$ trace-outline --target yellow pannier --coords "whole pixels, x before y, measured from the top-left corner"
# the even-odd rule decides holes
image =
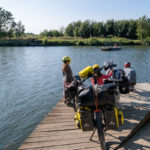
[[[94,74],[94,72],[93,67],[89,66],[88,66],[87,67],[80,71],[79,74],[80,78],[83,79],[87,78],[89,74]]]
[[[82,129],[82,131],[93,131],[94,127],[92,117],[91,110],[87,107],[82,108],[81,106],[80,111],[78,108],[76,115],[75,114],[74,118],[77,128]]]
[[[114,106],[115,107],[113,107],[110,109],[106,109],[104,112],[105,117],[106,121],[106,128],[109,129],[114,130],[118,128],[122,125],[123,125],[124,121],[124,119],[123,112],[118,108]]]

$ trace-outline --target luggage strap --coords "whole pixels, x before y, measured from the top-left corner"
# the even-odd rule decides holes
[[[96,88],[95,90],[94,85],[92,89],[93,89],[94,96],[94,100],[97,112],[98,110],[98,86],[96,84]]]

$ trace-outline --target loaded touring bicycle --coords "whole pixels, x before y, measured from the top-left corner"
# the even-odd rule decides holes
[[[78,78],[74,79],[74,80],[71,87],[70,85],[70,93],[73,93],[73,105],[74,109],[76,112],[74,119],[78,128],[85,132],[88,131],[93,131],[93,133],[91,137],[91,141],[96,130],[97,130],[98,136],[100,142],[100,146],[102,150],[106,150],[105,135],[105,131],[110,130],[115,130],[120,127],[123,123],[124,121],[123,114],[118,105],[120,96],[120,93],[118,89],[118,84],[117,82],[121,79],[116,79],[114,78],[110,80],[112,81],[105,81],[103,85],[99,85],[97,84],[93,86],[90,86],[86,87],[83,85],[84,81],[88,79],[91,74],[93,74],[93,70],[90,66],[83,71],[82,72],[82,76],[80,72]],[[78,80],[80,75],[81,80]]]

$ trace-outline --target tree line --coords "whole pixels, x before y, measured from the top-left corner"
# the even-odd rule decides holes
[[[19,37],[23,35],[25,30],[25,28],[21,21],[17,22],[15,22],[14,18],[11,12],[7,11],[1,7],[0,8],[0,38],[4,38],[9,37],[9,38],[14,37]]]
[[[117,20],[117,21],[113,19],[108,20],[105,22],[98,22],[89,20],[81,21],[75,21],[69,24],[68,24],[66,28],[62,27],[58,30],[45,30],[39,34],[42,37],[78,37],[82,38],[99,37],[107,38],[112,37],[119,37],[133,39],[138,39],[142,40],[148,38],[150,38],[150,20],[147,16],[143,16],[136,20],[131,19],[129,20]],[[14,18],[11,12],[7,11],[1,7],[0,8],[0,38],[10,37],[19,37],[25,35],[26,37],[26,34],[24,34],[25,30],[25,28],[21,21],[17,22],[15,22]]]
[[[129,20],[121,20],[115,21],[114,19],[108,20],[107,19],[106,23],[102,22],[98,22],[89,20],[81,21],[75,21],[69,24],[68,25],[64,30],[64,32],[57,30],[45,30],[40,34],[41,36],[52,37],[59,37],[63,36],[74,37],[88,38],[93,37],[103,37],[107,38],[112,37],[119,37],[133,39],[138,39],[142,40],[148,37],[150,37],[150,18],[146,17],[148,16],[143,16],[136,20],[131,19]]]

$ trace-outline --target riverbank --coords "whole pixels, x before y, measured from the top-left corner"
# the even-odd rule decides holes
[[[16,39],[18,38],[12,39],[1,39],[0,42],[0,46],[101,46],[110,45],[114,45],[114,43],[115,43],[120,46],[129,45],[145,45],[142,41],[138,40],[134,40],[123,38],[91,38],[87,39],[77,38],[48,38],[46,37],[42,38],[36,37],[32,37],[34,38],[22,38]]]

